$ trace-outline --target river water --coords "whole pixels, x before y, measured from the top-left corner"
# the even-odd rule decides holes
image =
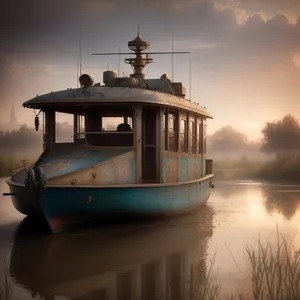
[[[269,241],[275,244],[277,239],[277,229],[286,239],[297,247],[300,247],[300,239],[297,230],[300,223],[300,186],[274,185],[256,182],[234,181],[236,182],[215,182],[215,188],[206,206],[192,214],[166,220],[75,229],[58,235],[44,235],[40,224],[33,223],[15,210],[9,197],[0,197],[0,275],[0,295],[7,279],[8,284],[5,290],[12,293],[11,299],[119,299],[200,299],[198,293],[212,270],[212,279],[220,282],[222,299],[232,295],[243,294],[246,299],[251,299],[251,282],[249,278],[249,262],[245,249],[246,245],[256,248],[259,237],[261,241]],[[8,191],[4,179],[0,179],[0,194]]]

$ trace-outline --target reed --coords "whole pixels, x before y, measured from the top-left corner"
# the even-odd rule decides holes
[[[3,283],[0,286],[0,300],[10,300],[12,299],[13,289],[13,285],[10,279],[8,268],[8,266],[9,264],[7,259],[5,259],[5,264],[4,273],[2,277],[3,281],[2,279]]]
[[[214,277],[212,273],[213,269],[213,266],[215,262],[215,255],[210,261],[210,266],[208,271],[203,270],[203,265],[201,262],[197,265],[193,267],[192,272],[193,276],[192,277],[194,280],[191,281],[191,299],[212,300],[216,300],[220,299],[220,295],[221,287],[220,283]]]
[[[292,242],[288,243],[284,237],[280,234],[277,227],[277,237],[275,246],[268,242],[262,242],[259,238],[256,247],[247,245],[245,248],[247,256],[249,260],[249,278],[252,286],[251,295],[251,299],[258,300],[272,299],[273,300],[296,300],[300,299],[300,249],[293,247]],[[198,283],[197,289],[194,293],[193,299],[217,300],[221,299],[221,285],[212,275],[212,268],[214,263],[214,259],[207,273]],[[249,299],[249,296],[240,295],[232,295],[228,300],[240,300]]]
[[[277,246],[273,248],[269,241],[265,245],[258,239],[258,244],[256,249],[251,248],[247,245],[246,250],[250,263],[250,277],[252,284],[252,288],[253,298],[256,300],[266,299],[279,300],[290,300],[299,299],[300,291],[300,249],[295,249],[292,244],[288,244],[286,240],[282,235],[280,236],[277,227]]]

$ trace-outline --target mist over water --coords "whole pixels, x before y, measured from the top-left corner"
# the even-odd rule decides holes
[[[189,215],[153,222],[143,222],[110,226],[78,228],[62,234],[50,236],[43,235],[38,225],[33,223],[15,210],[9,197],[1,197],[0,214],[0,270],[4,271],[8,266],[3,263],[4,257],[8,257],[10,275],[14,288],[13,299],[33,299],[31,295],[37,293],[53,299],[110,299],[119,295],[120,299],[134,299],[140,295],[147,299],[159,295],[158,299],[165,299],[172,294],[175,299],[187,299],[191,278],[199,290],[209,271],[212,258],[216,255],[212,268],[213,278],[220,280],[222,296],[236,295],[240,292],[250,298],[251,284],[248,271],[249,263],[245,250],[246,245],[256,248],[258,239],[276,244],[276,226],[286,239],[296,247],[300,247],[300,236],[296,233],[300,219],[300,186],[290,185],[263,184],[255,181],[215,181],[215,188],[207,206]],[[1,178],[0,191],[4,192],[9,189]]]

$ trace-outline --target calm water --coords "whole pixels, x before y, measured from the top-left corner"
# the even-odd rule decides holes
[[[13,299],[165,299],[190,299],[191,285],[195,291],[200,286],[209,270],[214,254],[213,276],[221,282],[223,297],[240,293],[249,295],[250,287],[248,271],[249,265],[245,250],[245,245],[256,246],[258,237],[262,240],[276,242],[276,225],[282,234],[296,246],[300,246],[300,238],[297,230],[300,223],[300,186],[292,186],[268,185],[255,182],[215,182],[215,189],[206,207],[190,215],[164,221],[118,225],[109,227],[77,229],[71,232],[53,236],[46,236],[33,229],[30,220],[25,218],[14,209],[9,198],[0,196],[0,270],[2,275],[8,272],[13,286]],[[8,191],[3,179],[0,179],[0,193]],[[40,224],[34,227],[40,230]]]

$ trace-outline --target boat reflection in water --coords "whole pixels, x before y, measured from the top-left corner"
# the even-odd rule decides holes
[[[27,219],[23,221],[16,236],[11,254],[10,271],[11,275],[17,283],[30,291],[32,295],[38,295],[47,299],[55,299],[57,295],[73,299],[193,299],[193,294],[206,277],[206,260],[208,239],[212,236],[212,225],[213,213],[211,208],[207,206],[193,214],[158,223],[138,223],[103,227],[77,231],[72,234],[65,234],[49,236],[32,237],[24,235]]]

